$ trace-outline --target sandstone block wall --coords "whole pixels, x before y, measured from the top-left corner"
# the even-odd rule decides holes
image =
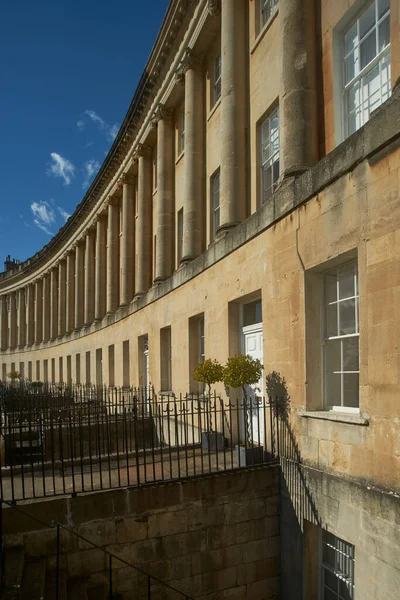
[[[270,599],[279,597],[280,546],[279,529],[279,469],[273,466],[163,485],[116,490],[82,496],[35,503],[22,507],[30,516],[24,517],[14,508],[4,509],[5,542],[7,546],[23,544],[28,555],[47,556],[48,567],[55,567],[56,539],[55,530],[43,528],[33,520],[34,516],[48,522],[53,519],[64,524],[85,538],[105,548],[122,559],[158,577],[192,597],[205,599],[234,598]],[[61,545],[63,554],[62,566],[68,570],[69,576],[86,576],[93,582],[108,582],[106,557],[100,550],[91,547],[83,540],[63,531]],[[132,569],[117,561],[115,565],[114,583],[117,592],[124,593],[124,599],[129,599],[133,582],[137,587],[145,583],[143,577],[134,573]]]

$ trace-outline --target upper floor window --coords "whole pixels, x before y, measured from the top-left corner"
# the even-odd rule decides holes
[[[213,85],[213,105],[220,99],[221,95],[221,55],[219,54],[215,57],[214,62]]]
[[[323,341],[324,353],[324,374],[325,404],[327,409],[348,410],[357,410],[359,406],[359,300],[357,264],[355,260],[331,269],[324,274],[324,337]]]
[[[355,547],[351,544],[323,529],[322,534],[322,572],[321,600],[353,600],[355,591],[354,576],[355,552]]]
[[[261,186],[261,203],[264,203],[272,194],[276,187],[279,177],[279,109],[278,107],[261,123],[260,140]]]
[[[211,206],[212,228],[212,236],[213,238],[216,234],[220,225],[220,169],[218,169],[211,179]]]
[[[260,19],[261,29],[270,18],[274,14],[277,9],[278,4],[278,0],[260,0]]]
[[[369,119],[372,111],[379,107],[391,94],[390,51],[390,0],[374,0],[362,11],[354,22],[345,30],[343,38],[344,99],[345,127],[345,135],[350,135],[366,123]]]
[[[181,110],[179,114],[179,118],[177,126],[178,132],[178,155],[179,155],[184,151],[185,145],[185,115],[184,110]]]

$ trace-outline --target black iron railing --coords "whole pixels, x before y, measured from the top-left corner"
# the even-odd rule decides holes
[[[135,592],[137,597],[150,599],[162,597],[174,600],[193,600],[188,595],[141,568],[128,562],[62,524],[58,522],[47,523],[39,518],[33,516],[27,511],[1,499],[0,506],[0,513],[3,513],[3,504],[12,510],[18,510],[24,518],[32,520],[35,525],[54,530],[55,552],[55,581],[54,598],[58,600],[61,595],[61,559],[63,555],[67,555],[68,542],[65,538],[69,536],[75,537],[88,548],[98,549],[104,556],[104,570],[100,573],[108,599],[112,600],[120,591],[115,576],[116,570],[122,567],[130,569],[136,575],[133,577],[126,574],[126,580],[131,582],[132,588],[131,592]],[[2,529],[0,519],[0,598],[11,592],[18,593],[17,589],[8,589],[6,582],[7,558],[7,549],[4,547]],[[90,581],[90,574],[86,573],[86,579]],[[97,573],[97,580],[100,580]]]
[[[50,398],[24,389],[20,397],[14,390],[14,405],[4,401],[0,413],[0,492],[2,498],[15,502],[22,499],[78,493],[183,478],[250,466],[276,460],[278,453],[278,420],[272,404],[268,399],[254,397],[245,402],[240,399],[225,400],[216,395],[209,396],[185,395],[157,395],[149,388],[89,388],[85,391],[77,387],[66,390],[46,391]]]

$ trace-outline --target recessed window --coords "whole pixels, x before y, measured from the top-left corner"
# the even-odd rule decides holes
[[[179,267],[179,265],[182,259],[183,253],[183,208],[182,208],[178,211],[177,218],[177,230],[178,234],[177,245],[177,263]]]
[[[264,203],[272,194],[276,188],[279,177],[279,108],[277,108],[261,123],[260,134],[260,156],[261,172],[260,176],[261,182],[261,203]]]
[[[355,547],[342,539],[323,529],[322,534],[322,542],[321,591],[320,600],[353,600],[355,591],[354,573],[355,555]]]
[[[214,106],[221,96],[221,55],[219,54],[214,58],[213,81],[213,104]]]
[[[243,327],[244,327],[260,323],[262,323],[262,304],[261,299],[254,301],[243,305]]]
[[[278,0],[260,0],[259,4],[260,6],[260,23],[262,28],[276,11],[278,4]]]
[[[172,356],[171,333],[171,327],[166,327],[160,330],[160,347],[161,385],[161,391],[172,391]]]
[[[390,0],[375,0],[362,11],[354,22],[345,30],[342,41],[343,53],[344,108],[345,120],[345,134],[350,135],[368,121],[372,112],[388,99],[391,93],[390,36]]]
[[[220,225],[220,169],[218,169],[215,174],[211,178],[211,209],[212,231],[212,237],[215,237],[216,234]]]
[[[181,110],[179,114],[179,118],[177,126],[178,132],[178,156],[184,151],[185,145],[185,115],[184,110]]]
[[[324,337],[323,341],[324,367],[324,392],[326,408],[341,410],[358,410],[359,404],[359,298],[357,264],[355,260],[327,271],[324,275]]]

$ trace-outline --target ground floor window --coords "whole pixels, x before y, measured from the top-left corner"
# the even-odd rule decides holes
[[[322,551],[321,580],[321,600],[355,600],[355,595],[354,569],[355,557],[355,547],[342,539],[323,529],[322,534]]]

